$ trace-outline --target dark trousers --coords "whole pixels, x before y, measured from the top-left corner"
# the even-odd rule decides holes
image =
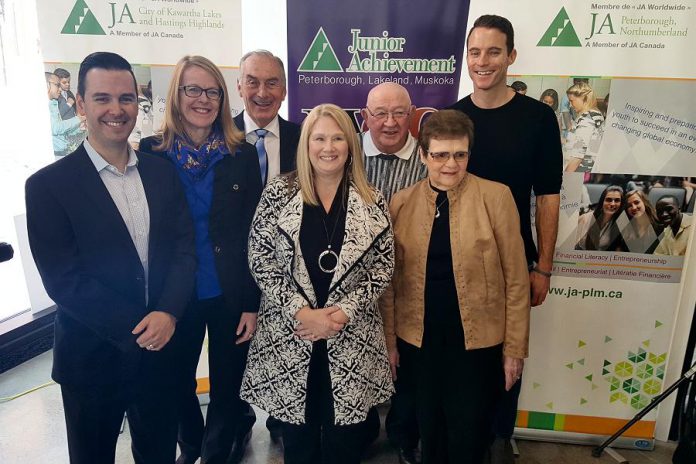
[[[182,376],[182,390],[178,399],[180,413],[178,439],[182,454],[192,458],[200,455],[204,464],[225,463],[235,439],[244,436],[251,429],[256,418],[253,410],[249,404],[239,398],[241,381],[245,366],[249,343],[236,345],[236,331],[241,314],[228,311],[223,296],[193,302],[177,326]],[[207,325],[208,332],[208,348],[210,396],[205,425],[196,393],[196,370]]]
[[[417,448],[419,439],[420,438],[418,429],[416,392],[413,387],[413,383],[407,380],[415,378],[415,373],[408,371],[414,368],[413,364],[401,364],[397,369],[397,379],[394,383],[395,387],[395,393],[391,399],[391,405],[385,421],[385,428],[389,439],[391,443],[399,448],[410,450]]]
[[[363,423],[343,426],[312,424],[306,424],[298,425],[283,423],[282,428],[284,451],[284,464],[356,464],[361,462],[362,448],[364,433]]]
[[[124,415],[127,412],[131,438],[133,458],[136,464],[170,464],[175,460],[176,446],[176,411],[174,405],[174,396],[170,394],[171,386],[158,385],[141,377],[132,379],[132,385],[95,386],[91,388],[61,385],[67,430],[70,464],[107,464],[114,463],[116,445]]]
[[[496,437],[509,440],[513,435],[516,422],[519,398],[521,390],[522,380],[520,378],[509,391],[503,391],[500,400],[497,404],[497,409],[493,426],[493,430]]]
[[[397,340],[401,363],[407,373],[404,380],[410,382],[416,393],[417,401],[417,415],[421,436],[422,464],[456,464],[460,463],[475,464],[482,462],[489,443],[494,404],[503,385],[501,346],[468,351],[463,348],[448,353],[430,349],[425,345],[420,349],[403,341]]]
[[[395,393],[391,399],[391,405],[385,420],[385,428],[390,443],[397,448],[408,450],[416,449],[420,438],[418,427],[416,411],[416,393],[410,384],[401,378],[411,375],[404,371],[405,367],[401,366],[397,368],[397,379],[394,383]],[[373,407],[369,410],[365,424],[365,449],[375,442],[379,435],[381,425],[377,408]]]
[[[335,425],[333,398],[329,369],[326,339],[314,343],[310,362],[307,382],[305,424],[298,425],[283,423],[282,428],[285,464],[356,464],[360,463],[365,437],[364,422],[343,426]]]

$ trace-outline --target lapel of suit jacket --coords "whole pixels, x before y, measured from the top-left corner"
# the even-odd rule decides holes
[[[289,145],[291,141],[286,129],[285,122],[280,116],[278,116],[279,124],[279,136],[280,148],[279,146],[280,169],[281,173],[288,172],[290,171],[288,159],[291,156],[288,156],[288,151],[293,149]]]
[[[301,194],[298,191],[283,208],[279,216],[277,226],[288,239],[291,243],[290,249],[293,256],[286,257],[291,269],[292,276],[298,289],[310,304],[312,308],[316,308],[317,300],[302,253],[299,238],[303,209],[303,202]]]
[[[389,220],[382,210],[375,204],[366,204],[352,184],[350,184],[348,197],[344,237],[337,267],[330,286],[330,293],[346,278],[356,264],[371,248],[376,240],[389,226]]]
[[[109,229],[113,232],[114,237],[104,237],[104,243],[108,243],[115,246],[122,246],[140,266],[141,263],[134,244],[125,223],[108,190],[104,184],[101,178],[83,145],[80,145],[77,151],[78,159],[79,163],[77,177],[79,184],[84,191],[85,197],[88,201],[92,201],[95,205],[94,212],[94,220],[110,223]],[[114,243],[113,239],[117,240],[121,243]]]
[[[244,111],[241,111],[238,115],[234,117],[234,121],[238,129],[245,133],[246,135],[244,120]]]

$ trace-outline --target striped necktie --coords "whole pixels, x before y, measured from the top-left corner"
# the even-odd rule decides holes
[[[266,184],[267,173],[268,169],[268,159],[266,150],[265,145],[265,136],[267,135],[268,131],[264,129],[258,129],[254,131],[258,137],[255,145],[258,155],[261,174],[262,185]]]

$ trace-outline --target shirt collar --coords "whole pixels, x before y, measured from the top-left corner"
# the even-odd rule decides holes
[[[394,155],[403,160],[409,160],[415,150],[416,140],[409,131],[406,142],[402,148],[395,153],[389,153]],[[382,153],[375,145],[369,130],[363,133],[363,149],[367,157],[377,156]]]
[[[683,231],[689,228],[692,224],[692,216],[687,215],[683,213],[682,214],[682,223],[681,221],[680,227],[676,235],[680,235]]]
[[[243,114],[245,129],[246,134],[249,134],[260,128],[249,115],[246,111]],[[266,127],[261,128],[266,130],[277,137],[279,137],[279,119],[277,114]]]
[[[84,147],[90,159],[96,168],[97,172],[100,172],[110,166],[118,171],[115,167],[109,164],[91,145],[87,138],[84,141]],[[128,149],[129,157],[126,167],[135,167],[138,163],[138,159],[134,151],[130,145],[128,145]]]

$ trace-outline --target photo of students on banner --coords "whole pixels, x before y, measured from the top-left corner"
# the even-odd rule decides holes
[[[517,93],[522,93],[545,103],[553,109],[558,119],[564,156],[564,172],[592,172],[599,150],[604,131],[604,126],[609,98],[611,79],[589,78],[574,78],[547,76],[509,76],[508,83]]]
[[[138,114],[136,124],[128,140],[131,145],[134,149],[138,149],[141,140],[154,134],[154,115],[153,108],[152,85],[151,79],[148,79],[146,86],[138,83]],[[149,67],[145,68],[149,71]]]
[[[85,137],[86,126],[84,117],[77,115],[76,110],[76,101],[75,96],[71,90],[71,74],[66,65],[59,66],[47,65],[45,71],[45,79],[47,88],[48,104],[51,126],[51,131],[54,155],[57,159],[70,153],[76,149]]]
[[[589,205],[580,209],[575,247],[576,250],[605,251],[681,256],[685,255],[695,198],[690,179],[677,177],[655,177],[632,175],[620,175],[592,174],[583,186]]]

